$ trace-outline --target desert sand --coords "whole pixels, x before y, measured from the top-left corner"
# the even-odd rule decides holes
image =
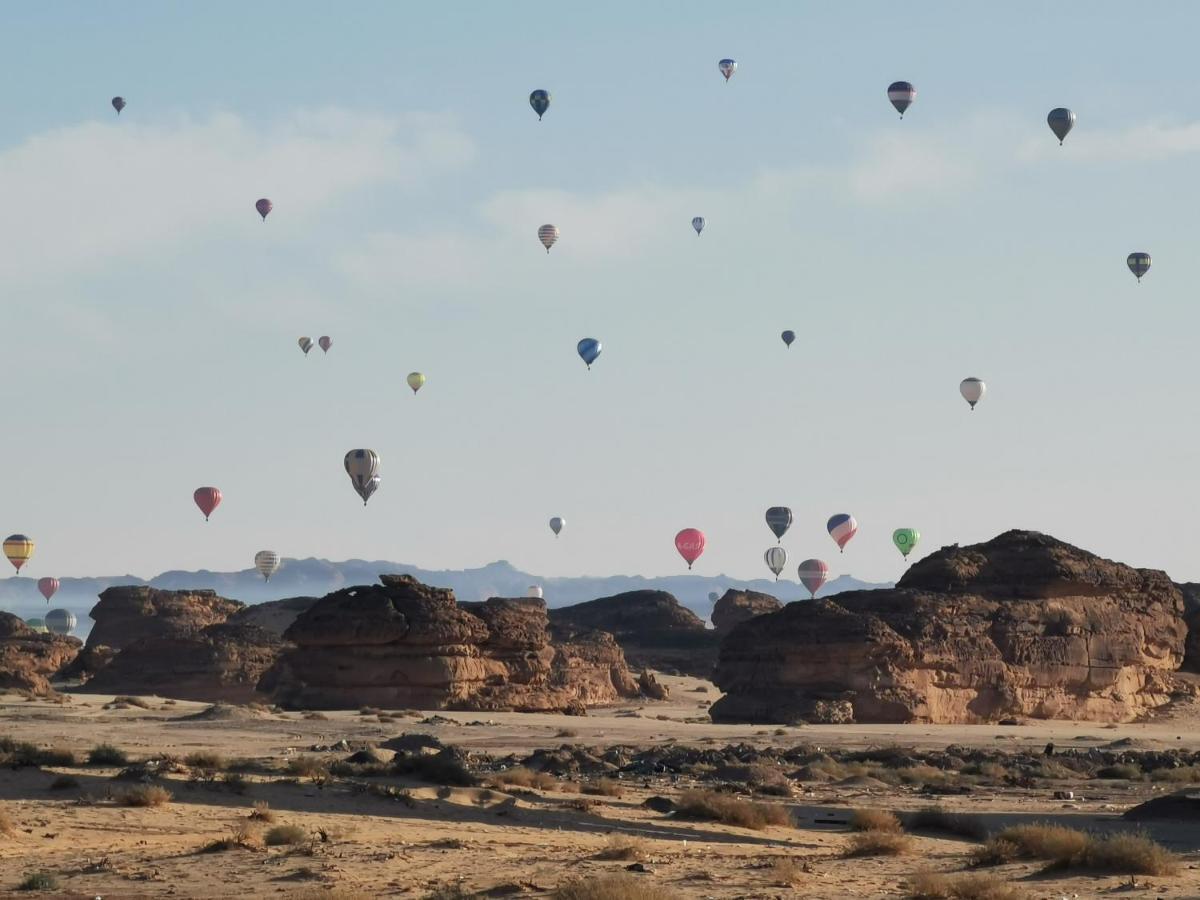
[[[112,799],[136,783],[116,780],[120,765],[83,765],[6,768],[0,776],[0,799],[10,827],[0,847],[0,892],[8,894],[32,872],[52,873],[60,887],[44,896],[123,898],[158,897],[547,897],[568,880],[641,866],[634,877],[697,898],[910,897],[910,878],[921,869],[966,874],[974,839],[915,829],[905,853],[845,859],[853,809],[915,810],[932,806],[970,814],[991,829],[1022,821],[1054,822],[1096,831],[1131,827],[1118,819],[1125,809],[1180,786],[1150,781],[1041,781],[1028,787],[973,782],[969,793],[932,796],[917,786],[861,777],[832,782],[794,780],[791,795],[754,798],[787,809],[795,825],[754,830],[656,812],[642,804],[649,797],[674,798],[697,782],[686,774],[622,777],[619,796],[584,796],[578,782],[558,781],[553,788],[447,787],[395,776],[314,778],[287,774],[287,761],[301,756],[343,760],[351,750],[404,734],[430,734],[446,744],[496,757],[571,744],[593,747],[664,745],[851,748],[898,747],[941,749],[951,745],[1040,753],[1049,741],[1062,750],[1122,746],[1171,750],[1194,746],[1196,718],[1188,709],[1146,724],[1108,725],[1042,722],[1010,726],[797,726],[782,728],[710,724],[705,710],[720,695],[709,682],[661,675],[673,699],[593,710],[588,716],[406,711],[382,723],[374,712],[303,713],[236,706],[214,716],[206,704],[143,697],[144,708],[101,695],[68,695],[62,700],[0,697],[0,736],[73,751],[81,759],[98,743],[112,744],[136,760],[207,752],[231,760],[254,760],[238,785],[182,767],[157,779],[173,796],[161,806],[128,807]],[[1042,875],[1043,862],[1014,862],[981,870],[1032,898],[1200,897],[1200,828],[1188,821],[1158,821],[1140,826],[1182,858],[1180,872],[1167,876],[1129,876],[1070,871]],[[263,847],[263,833],[278,824],[299,826],[304,836],[297,844]],[[250,820],[255,803],[268,805],[273,823]],[[237,832],[242,842],[217,851],[209,846]],[[1075,793],[1072,800],[1053,799],[1058,789]],[[50,789],[64,775],[75,781]]]

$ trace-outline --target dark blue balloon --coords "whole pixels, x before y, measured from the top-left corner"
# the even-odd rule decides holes
[[[786,330],[782,332],[781,337],[785,344],[790,347],[795,339],[795,333],[791,330]]]
[[[549,92],[540,89],[532,92],[529,98],[529,102],[534,111],[537,113],[540,120],[549,107],[551,98]]]
[[[590,369],[591,364],[597,359],[600,354],[602,349],[600,341],[592,338],[586,338],[578,342],[577,348],[577,352]]]

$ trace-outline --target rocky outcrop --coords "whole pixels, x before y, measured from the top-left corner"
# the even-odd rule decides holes
[[[707,629],[702,620],[670,594],[662,591],[641,590],[624,593],[571,606],[550,609],[549,616],[555,638],[571,641],[576,634],[596,630],[608,632],[615,637],[631,666],[708,677],[712,674],[719,639],[715,632]]]
[[[264,630],[280,638],[294,622],[298,616],[313,606],[320,598],[312,597],[296,597],[247,605],[230,616],[229,623],[240,626],[253,626]]]
[[[1128,722],[1169,701],[1170,674],[1184,658],[1183,596],[1163,573],[1115,564],[1038,532],[1010,531],[984,544],[945,548],[914,564],[894,589],[841,593],[826,600],[794,603],[736,626],[722,643],[715,681],[727,693],[710,710],[715,721],[763,722],[818,721],[978,723],[1012,716]]]
[[[118,650],[145,638],[162,638],[192,635],[209,626],[223,622],[243,607],[240,602],[220,597],[212,590],[187,590],[181,591],[161,590],[144,586],[109,587],[99,595],[99,601],[89,613],[95,623],[88,637],[87,647],[103,645]]]
[[[312,708],[355,708],[366,705],[396,708],[544,711],[579,711],[588,704],[608,703],[638,694],[617,643],[608,635],[578,634],[568,641],[551,642],[544,602],[533,598],[511,599],[494,598],[482,603],[457,604],[452,591],[424,585],[407,575],[384,575],[380,585],[353,587],[324,597],[296,619],[283,637],[295,644],[264,677],[259,685],[286,706]]]
[[[36,632],[16,616],[6,612],[0,612],[0,690],[24,690],[39,694],[50,693],[50,678],[72,662],[83,645],[78,638]]]
[[[1187,629],[1184,658],[1181,668],[1186,671],[1200,674],[1200,583],[1179,583],[1175,586],[1180,590],[1184,601],[1184,616]]]
[[[732,630],[737,625],[754,617],[778,611],[783,605],[778,599],[771,595],[748,590],[729,589],[716,602],[710,617],[717,633],[722,636]]]

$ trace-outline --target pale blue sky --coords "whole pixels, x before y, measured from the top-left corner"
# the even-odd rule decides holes
[[[167,568],[242,569],[264,547],[288,556],[391,558],[434,569],[505,559],[544,575],[681,572],[671,539],[685,525],[709,533],[698,573],[763,576],[767,505],[791,505],[798,520],[784,542],[793,560],[821,555],[836,573],[887,581],[904,571],[889,535],[899,525],[921,529],[920,555],[947,543],[980,541],[1010,527],[1038,528],[1108,556],[1200,581],[1193,543],[1198,428],[1194,408],[1200,110],[1193,62],[1200,7],[1160,2],[1131,16],[1128,3],[992,4],[607,3],[603,4],[159,3],[26,5],[5,12],[7,110],[0,124],[0,271],[5,297],[8,434],[0,446],[0,532],[25,531],[39,542],[27,575],[152,574]],[[344,451],[363,445],[382,454],[383,487],[364,511],[341,468]],[[862,528],[842,558],[823,530],[827,516],[851,511]],[[893,79],[914,81],[919,98],[901,123],[884,96]],[[1079,123],[1061,149],[1044,123],[1047,110],[1071,106]],[[190,495],[202,483],[222,487],[226,501],[206,526]],[[987,379],[989,396],[971,415],[956,390],[967,374]],[[605,352],[589,374],[573,351],[581,336],[600,338]],[[1124,266],[1127,253],[1149,250],[1155,266],[1140,287]],[[526,103],[532,88],[550,89],[554,103],[541,124]],[[302,357],[295,338],[328,333],[334,349]],[[545,221],[563,233],[548,257],[534,235]],[[414,399],[403,380],[415,368],[430,380]],[[259,195],[276,203],[265,226],[252,209]],[[729,85],[715,67],[724,55],[740,62]],[[545,524],[556,513],[569,521],[557,542]],[[117,93],[130,104],[118,120],[107,103]],[[777,337],[787,327],[799,335],[789,351]],[[709,220],[698,240],[691,216]]]

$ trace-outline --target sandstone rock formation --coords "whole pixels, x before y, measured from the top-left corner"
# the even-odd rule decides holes
[[[613,634],[631,666],[707,677],[711,675],[719,639],[715,632],[707,629],[702,620],[670,594],[662,591],[641,590],[628,592],[583,603],[549,610],[550,623],[556,638],[568,640],[578,633],[599,630]]]
[[[1184,616],[1187,629],[1184,658],[1181,668],[1186,671],[1200,674],[1200,583],[1179,583],[1175,586],[1180,590],[1184,601]]]
[[[737,625],[754,617],[778,611],[784,606],[776,597],[755,591],[730,589],[716,601],[710,617],[718,634],[724,636]]]
[[[82,643],[78,638],[36,632],[16,616],[6,612],[0,612],[0,690],[25,690],[44,695],[50,691],[49,679],[70,663],[80,651]]]
[[[715,681],[728,694],[711,708],[714,721],[770,722],[852,717],[859,722],[975,723],[1013,716],[1127,722],[1169,701],[1170,673],[1181,664],[1185,635],[1182,595],[1164,574],[1107,561],[1048,536],[1028,531],[1010,531],[978,546],[944,548],[912,566],[894,589],[843,593],[821,601],[795,603],[737,626],[723,641]]]
[[[221,623],[244,606],[240,602],[220,597],[210,590],[171,591],[142,586],[109,587],[99,595],[99,601],[89,613],[95,623],[88,637],[87,647],[103,645],[119,650],[143,638],[157,638],[193,634],[208,626]]]
[[[394,708],[431,708],[538,711],[580,711],[584,706],[638,695],[618,644],[607,635],[580,632],[567,641],[551,643],[545,605],[539,599],[492,599],[482,603],[457,604],[451,590],[427,586],[406,575],[383,575],[380,584],[350,588],[327,595],[298,617],[284,637],[295,645],[262,680],[259,686],[287,706],[313,708],[355,708],[366,705]]]

